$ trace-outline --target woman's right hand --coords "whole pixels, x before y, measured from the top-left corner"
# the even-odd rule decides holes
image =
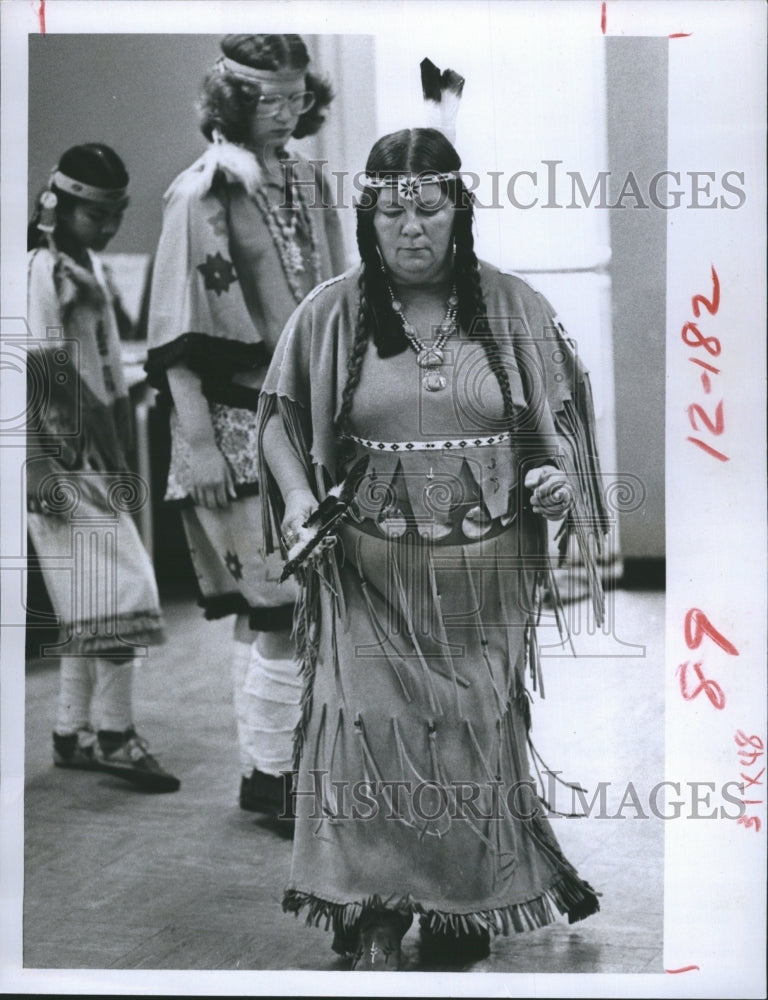
[[[191,483],[190,494],[195,504],[209,509],[224,508],[237,496],[232,475],[223,455],[214,443],[205,443],[192,449]]]
[[[300,530],[310,515],[318,507],[318,502],[312,492],[307,488],[300,487],[288,490],[284,498],[285,504],[285,512],[281,524],[281,531],[286,548],[290,549],[298,539]]]

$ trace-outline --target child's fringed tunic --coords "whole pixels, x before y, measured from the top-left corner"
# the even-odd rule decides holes
[[[540,679],[536,635],[543,589],[557,595],[547,556],[546,520],[531,512],[523,482],[526,470],[551,462],[564,470],[575,499],[564,528],[564,543],[574,534],[588,575],[597,617],[603,616],[597,561],[607,522],[601,493],[588,377],[549,304],[523,281],[481,264],[481,279],[487,312],[510,382],[516,422],[513,432],[505,423],[502,396],[481,344],[463,330],[446,345],[445,390],[426,392],[412,351],[382,360],[370,341],[351,410],[351,447],[342,458],[334,433],[358,312],[358,272],[350,272],[318,288],[295,313],[282,338],[262,390],[261,423],[278,413],[320,499],[362,455],[369,460],[338,545],[303,576],[303,598],[295,619],[306,685],[296,744],[299,772],[295,847],[284,909],[306,912],[309,922],[333,924],[340,949],[365,908],[376,905],[428,915],[434,929],[521,931],[548,924],[560,912],[577,921],[599,909],[597,895],[563,856],[534,789],[528,757],[529,709],[526,676],[536,688]],[[263,470],[265,533],[274,546],[283,509],[279,491]]]
[[[112,289],[98,258],[89,252],[90,270],[65,254],[42,248],[30,252],[28,260],[28,323],[32,338],[27,368],[28,395],[27,478],[27,527],[54,612],[60,618],[62,655],[133,654],[133,646],[164,642],[163,626],[152,565],[131,515],[149,500],[144,487],[128,469],[123,449],[132,434]]]

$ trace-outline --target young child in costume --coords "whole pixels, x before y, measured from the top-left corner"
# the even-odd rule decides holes
[[[236,614],[232,663],[241,765],[240,806],[246,810],[281,814],[286,800],[285,774],[293,769],[292,735],[298,721],[301,690],[291,630],[296,589],[291,581],[280,585],[281,559],[264,555],[259,500],[256,412],[260,387],[276,342],[288,317],[314,286],[345,268],[339,224],[318,165],[285,151],[287,140],[317,133],[324,120],[322,111],[332,99],[329,87],[307,70],[310,58],[299,35],[229,35],[221,41],[222,55],[204,80],[201,128],[211,145],[199,159],[175,179],[165,196],[163,228],[154,264],[149,324],[148,378],[171,404],[171,459],[165,500],[179,505],[207,619]]]
[[[161,767],[133,726],[132,693],[135,654],[144,647],[165,641],[152,564],[130,514],[147,501],[143,484],[127,467],[124,450],[131,433],[113,291],[96,252],[103,250],[118,230],[127,204],[128,174],[119,156],[108,146],[94,143],[75,146],[63,154],[38,202],[28,229],[28,323],[32,338],[28,359],[28,420],[27,499],[31,573],[40,571],[62,635],[55,649],[60,658],[60,691],[53,740],[53,761],[58,767],[106,771],[150,792],[170,792],[179,789],[180,781]]]

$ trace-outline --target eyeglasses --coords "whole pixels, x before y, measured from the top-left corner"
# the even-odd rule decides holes
[[[276,117],[287,105],[293,114],[301,115],[311,109],[315,102],[314,92],[306,91],[287,97],[281,94],[263,95],[259,97],[255,104],[255,113],[258,118],[269,118]]]

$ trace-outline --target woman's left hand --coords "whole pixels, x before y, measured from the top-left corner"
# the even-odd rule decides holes
[[[528,471],[523,485],[532,490],[531,503],[532,510],[550,520],[559,520],[563,518],[573,504],[573,493],[566,476],[562,471],[550,464]]]

